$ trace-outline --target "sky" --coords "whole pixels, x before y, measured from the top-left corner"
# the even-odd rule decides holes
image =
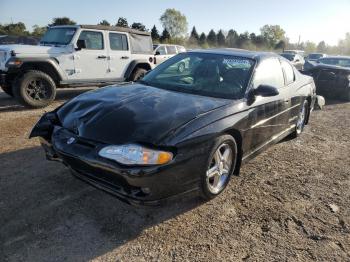
[[[302,42],[309,40],[317,43],[323,40],[332,45],[337,44],[339,39],[344,38],[346,32],[350,32],[350,0],[295,0],[291,1],[271,0],[188,0],[99,0],[61,0],[57,1],[43,0],[0,0],[0,24],[23,21],[30,31],[34,23],[42,26],[47,25],[55,17],[67,16],[80,24],[96,24],[105,19],[114,24],[120,16],[126,17],[129,23],[136,22],[142,22],[149,30],[155,24],[160,32],[162,29],[159,19],[162,13],[168,8],[175,8],[187,17],[189,32],[194,25],[199,33],[203,32],[208,33],[210,29],[227,31],[232,28],[241,33],[246,31],[259,33],[262,26],[266,24],[278,24],[284,29],[291,42],[298,42],[299,36]]]

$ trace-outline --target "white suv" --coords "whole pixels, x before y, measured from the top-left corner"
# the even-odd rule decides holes
[[[47,105],[55,98],[56,87],[79,86],[103,86],[113,83],[137,80],[154,67],[154,61],[152,41],[150,33],[126,28],[89,25],[75,25],[71,26],[55,26],[49,28],[38,46],[22,45],[6,45],[0,46],[0,84],[4,92],[17,98],[21,103],[33,107],[42,107]]]
[[[159,64],[163,62],[169,58],[179,53],[186,52],[186,51],[185,47],[177,45],[161,44],[157,44],[153,45],[155,59],[154,63],[158,65]]]

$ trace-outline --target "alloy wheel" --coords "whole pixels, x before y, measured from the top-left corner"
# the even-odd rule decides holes
[[[34,100],[39,101],[48,99],[50,97],[50,93],[48,85],[43,80],[39,79],[35,78],[37,79],[32,79],[27,85],[25,89],[25,91],[28,96],[29,97]]]
[[[206,173],[206,180],[209,191],[214,194],[217,194],[224,188],[229,177],[233,162],[233,152],[231,146],[226,143],[222,143],[224,144],[220,145],[213,155]]]

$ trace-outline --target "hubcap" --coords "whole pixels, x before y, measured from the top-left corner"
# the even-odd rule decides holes
[[[297,132],[300,133],[302,132],[300,131],[302,131],[304,127],[305,119],[306,111],[305,106],[303,106],[299,114],[299,117],[297,123]]]
[[[216,150],[210,163],[206,175],[207,175],[206,179],[208,188],[211,193],[216,194],[220,192],[224,188],[226,183],[229,176],[229,173],[231,169],[233,161],[233,153],[231,148],[228,144],[224,143]]]
[[[38,101],[47,99],[49,95],[48,88],[46,84],[42,80],[38,79],[32,79],[28,84],[25,90],[27,95],[34,100],[38,100]]]

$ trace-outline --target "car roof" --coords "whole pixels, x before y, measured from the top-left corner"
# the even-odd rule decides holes
[[[123,27],[112,26],[98,25],[61,25],[59,26],[53,26],[51,27],[58,28],[62,27],[67,28],[67,27],[76,28],[90,29],[97,30],[106,30],[111,31],[124,32],[141,35],[145,35],[149,36],[152,34],[149,32],[141,31],[129,28]]]
[[[350,59],[350,56],[328,56],[326,57],[320,59]]]
[[[248,58],[257,60],[261,60],[267,58],[274,57],[278,58],[280,56],[276,54],[271,52],[250,51],[250,50],[231,48],[216,48],[214,49],[199,49],[188,51],[190,53],[200,53],[217,54],[234,56]]]

